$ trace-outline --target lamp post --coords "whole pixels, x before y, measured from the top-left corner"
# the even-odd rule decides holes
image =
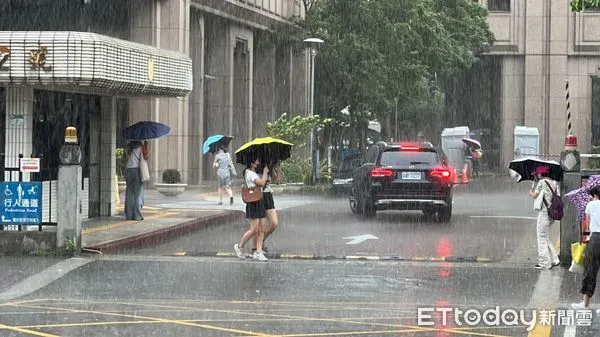
[[[309,53],[310,59],[309,65],[310,69],[309,73],[310,75],[310,85],[309,104],[308,108],[309,112],[309,116],[314,116],[314,65],[315,57],[317,53],[317,46],[323,43],[324,41],[320,39],[316,38],[308,38],[303,41],[308,44],[310,49]],[[312,183],[315,184],[319,179],[318,175],[319,171],[319,156],[318,149],[314,149],[314,130],[311,130],[309,142],[309,147],[313,162],[313,175]]]

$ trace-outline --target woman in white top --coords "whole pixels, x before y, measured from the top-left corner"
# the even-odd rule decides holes
[[[583,309],[589,307],[589,302],[595,291],[597,276],[600,266],[600,186],[597,186],[589,191],[593,199],[586,206],[585,213],[589,220],[591,236],[585,251],[584,268],[581,291],[580,291],[583,296],[583,301],[578,303],[573,303],[572,306],[575,309]]]
[[[253,237],[256,236],[257,240],[257,248],[252,257],[257,260],[262,261],[267,261],[263,251],[264,229],[266,218],[266,212],[264,202],[264,198],[256,202],[246,204],[246,216],[250,221],[250,228],[242,237],[239,244],[234,244],[234,250],[239,258],[245,259],[244,244]],[[262,178],[255,172],[260,164],[260,160],[256,159],[247,165],[247,167],[244,171],[245,182],[248,188],[252,188],[258,186],[264,187],[266,184],[267,178]],[[262,177],[268,177],[269,169],[265,166],[262,173]]]
[[[127,144],[126,151],[127,160],[125,177],[126,181],[125,216],[126,220],[138,220],[140,221],[144,219],[141,213],[140,202],[140,198],[142,191],[142,181],[140,169],[141,159],[143,155],[142,144],[140,141],[132,141]]]
[[[550,226],[555,222],[548,214],[548,206],[551,204],[553,192],[560,194],[558,183],[547,176],[550,170],[548,166],[539,166],[534,173],[538,181],[533,191],[530,191],[530,196],[535,199],[534,208],[538,210],[537,223],[537,234],[538,262],[535,266],[536,269],[550,269],[559,265],[560,263],[558,255],[550,237]]]
[[[217,182],[219,201],[219,205],[222,205],[223,193],[223,189],[227,190],[230,200],[230,205],[234,204],[233,203],[233,196],[232,191],[230,187],[232,180],[232,176],[235,171],[233,168],[233,163],[230,154],[226,150],[225,145],[219,145],[217,153],[214,160],[213,167],[217,168]]]

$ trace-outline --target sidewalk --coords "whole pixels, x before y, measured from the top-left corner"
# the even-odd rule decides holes
[[[213,186],[200,185],[191,187],[178,197],[166,197],[153,190],[145,190],[145,204],[142,212],[144,216],[144,221],[128,221],[124,220],[122,204],[118,209],[118,216],[88,219],[82,223],[82,246],[87,249],[100,251],[104,253],[114,253],[145,246],[159,244],[171,238],[209,226],[242,220],[246,214],[241,209],[239,193],[239,188],[233,190],[237,197],[233,208],[229,203],[229,199],[224,192],[224,205],[218,205],[218,195]],[[194,207],[186,207],[186,203],[192,202]],[[123,193],[120,199],[124,200]]]

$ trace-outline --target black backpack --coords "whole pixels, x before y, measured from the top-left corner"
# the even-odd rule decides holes
[[[546,202],[545,197],[542,198],[543,202],[547,209],[548,214],[551,219],[560,221],[564,215],[564,205],[561,197],[557,195],[557,194],[552,188],[546,179],[545,182],[548,186],[552,192],[552,197],[550,207]]]

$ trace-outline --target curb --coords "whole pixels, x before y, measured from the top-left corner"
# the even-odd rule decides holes
[[[486,257],[413,257],[391,256],[355,256],[351,255],[347,256],[325,255],[293,254],[265,253],[265,256],[270,259],[301,260],[362,260],[385,261],[423,262],[447,262],[458,263],[462,262],[467,263],[490,263],[495,261]],[[174,256],[210,257],[237,257],[234,252],[210,252],[183,252],[174,254]],[[252,257],[248,253],[246,257]]]
[[[232,222],[241,220],[245,218],[245,213],[241,211],[224,211],[223,213],[210,215],[189,220],[173,226],[149,232],[134,235],[113,241],[104,243],[98,245],[83,247],[85,248],[99,251],[103,253],[117,253],[122,250],[154,245],[162,243],[168,239],[172,238],[210,226],[226,222]]]

